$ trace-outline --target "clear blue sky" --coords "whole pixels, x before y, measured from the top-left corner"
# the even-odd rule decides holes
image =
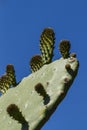
[[[29,74],[30,74],[29,61],[32,56],[36,54],[40,53],[39,48],[39,43],[40,35],[42,31],[45,27],[53,27],[55,31],[56,38],[55,49],[55,54],[54,59],[56,59],[60,58],[60,56],[58,50],[58,44],[61,39],[69,39],[71,42],[72,47],[71,52],[76,52],[78,58],[80,62],[80,66],[78,75],[68,93],[66,97],[57,109],[55,113],[52,115],[50,119],[44,126],[41,130],[86,130],[87,128],[87,85],[86,87],[87,81],[87,42],[87,1],[85,0],[71,0],[73,1],[67,0],[21,0],[0,0],[0,75],[1,75],[5,72],[5,68],[7,64],[12,63],[10,64],[14,64],[16,72],[17,80],[18,81]]]

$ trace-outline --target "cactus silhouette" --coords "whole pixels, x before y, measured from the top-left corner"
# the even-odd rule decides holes
[[[40,130],[57,108],[57,107],[62,101],[67,94],[67,93],[75,78],[77,74],[79,66],[79,62],[77,58],[75,53],[70,53],[70,50],[71,46],[70,41],[66,40],[62,40],[59,44],[59,50],[62,56],[61,58],[56,60],[52,62],[55,38],[54,32],[52,28],[45,28],[42,33],[40,37],[40,48],[41,54],[38,54],[32,57],[30,61],[30,65],[32,73],[28,76],[22,79],[18,85],[17,86],[15,72],[13,65],[9,64],[6,68],[6,73],[0,77],[0,90],[3,94],[0,99],[0,126],[0,130]],[[10,88],[9,90],[10,86],[12,86],[11,89]]]

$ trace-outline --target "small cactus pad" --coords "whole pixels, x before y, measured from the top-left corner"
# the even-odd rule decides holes
[[[35,72],[35,73],[30,74],[29,76],[24,78],[17,86],[10,89],[3,95],[1,96],[0,101],[0,130],[36,130],[40,130],[42,127],[48,120],[57,107],[64,98],[66,95],[72,83],[73,82],[78,70],[78,65],[79,67],[78,61],[76,57],[70,57],[66,59],[62,58],[61,58],[49,64],[44,65],[40,70]],[[29,127],[26,128],[26,126],[19,123],[25,122],[23,121],[25,121],[27,122]],[[48,96],[48,97],[46,96],[47,94]]]
[[[54,32],[52,28],[45,28],[42,33],[40,39],[40,48],[42,56],[43,64],[47,64],[51,62],[52,61],[54,46],[55,40],[55,36]]]
[[[6,73],[12,72],[13,74],[15,72],[14,67],[12,64],[8,64],[6,67]]]
[[[40,83],[38,83],[35,87],[35,89],[37,92],[38,93],[43,97],[45,97],[47,95],[45,90],[42,84]]]
[[[44,102],[43,100],[44,105],[47,105],[48,102],[49,104],[50,98],[45,89],[44,90],[44,86],[40,83],[39,82],[36,86],[35,84],[35,90],[41,97],[42,95]]]
[[[10,81],[8,76],[5,74],[6,75],[2,75],[2,77],[0,79],[0,91],[4,94],[9,88],[11,84],[11,81]]]
[[[64,59],[69,57],[69,56],[70,52],[69,54],[70,48],[71,46],[70,41],[66,40],[62,40],[59,45],[59,49],[61,54]]]
[[[40,55],[36,55],[32,57],[30,61],[30,65],[31,69],[32,72],[36,72],[38,70],[43,66],[42,57]]]
[[[7,111],[9,115],[10,116],[14,119],[18,121],[19,123],[24,124],[26,122],[24,117],[22,115],[22,111],[21,113],[17,105],[13,104],[11,104],[7,107]]]
[[[11,85],[16,86],[17,85],[16,80],[14,67],[12,64],[8,64],[6,67],[6,74],[9,78],[10,82],[11,80]]]
[[[15,73],[14,66],[10,64],[9,63],[6,67],[6,73],[0,77],[0,91],[2,94],[6,93],[7,89],[8,90],[12,85],[13,87],[17,85],[16,80]]]

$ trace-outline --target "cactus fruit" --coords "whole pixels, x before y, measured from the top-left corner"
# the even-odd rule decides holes
[[[69,53],[71,45],[69,40],[62,40],[59,45],[59,49],[61,54],[63,58],[68,58],[70,53]]]
[[[42,57],[40,55],[36,55],[32,57],[30,61],[31,71],[33,72],[37,71],[43,66]]]
[[[42,33],[40,37],[40,45],[41,57],[40,55],[36,55],[31,58],[30,62],[31,70],[32,72],[36,72],[38,70],[45,64],[51,63],[53,55],[54,46],[55,40],[55,36],[54,32],[52,28],[45,28]]]
[[[42,84],[40,83],[39,83],[35,86],[35,91],[36,89],[37,93],[41,94],[39,95],[42,96],[44,101],[45,106],[50,100],[50,97],[49,96],[45,90]]]
[[[8,64],[6,67],[6,73],[9,78],[9,80],[10,80],[12,85],[15,86],[16,86],[17,82],[16,84],[15,72],[14,67],[12,64]]]
[[[7,107],[7,111],[9,115],[10,116],[14,119],[18,121],[19,123],[24,124],[26,122],[24,117],[23,117],[21,112],[20,112],[18,107],[14,104],[11,104]]]
[[[7,89],[8,90],[12,85],[13,87],[17,85],[16,80],[14,66],[12,64],[8,64],[6,67],[6,73],[0,77],[0,90],[2,94],[6,93]]]
[[[6,74],[4,75],[0,78],[0,90],[3,94],[8,90],[10,85],[11,85],[11,81],[10,81],[8,76]]]
[[[70,54],[70,44],[66,44],[70,42],[64,42],[62,48],[60,48],[60,53],[61,52],[63,57],[51,63],[53,53],[54,45],[54,34],[52,30],[48,29],[47,31],[47,29],[42,33],[44,38],[48,40],[42,40],[41,45],[41,49],[42,55],[37,55],[31,59],[30,63],[31,67],[33,73],[26,77],[15,87],[10,88],[6,93],[1,96],[0,101],[0,130],[40,130],[42,127],[48,120],[56,109],[57,107],[64,98],[65,97],[77,74],[79,66],[79,63],[76,57],[75,53]],[[12,66],[7,66],[6,73],[7,76],[10,76],[11,79],[9,79],[13,85],[16,82],[14,70]],[[2,81],[3,76],[0,79],[0,89],[4,91],[5,91],[6,86],[8,89],[8,84],[7,86],[8,81],[6,78],[4,83],[4,81]],[[52,47],[50,52],[50,43]],[[50,60],[46,60],[46,58],[50,58]],[[46,44],[44,49],[44,45],[42,44]],[[4,89],[2,89],[4,85],[5,86]],[[62,43],[61,43],[60,47],[61,47]],[[49,49],[46,50],[45,48]],[[36,64],[36,69],[35,67]]]
[[[43,62],[43,64],[47,64],[51,62],[52,61],[53,53],[54,46],[55,40],[55,36],[54,32],[52,28],[45,28],[42,33],[40,39],[40,46],[41,54]]]
[[[28,130],[29,128],[28,122],[27,122],[23,116],[21,111],[19,110],[18,106],[14,104],[10,104],[7,108],[7,112],[11,118],[12,117],[15,121],[16,120],[20,123],[22,124],[22,130],[23,130],[23,127],[27,128],[24,130]]]

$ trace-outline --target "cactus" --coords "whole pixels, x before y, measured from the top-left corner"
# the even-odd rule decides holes
[[[52,61],[53,53],[54,46],[55,40],[55,36],[54,32],[52,28],[45,28],[42,33],[40,39],[40,48],[41,52],[42,56],[41,54],[42,58],[43,64],[47,64],[51,62]]]
[[[32,57],[30,61],[31,71],[34,72],[39,70],[43,65],[42,57],[40,55],[36,55]]]
[[[16,80],[14,66],[12,64],[8,64],[6,67],[6,73],[0,77],[0,90],[3,94],[6,93],[6,92],[9,88],[13,86],[14,87],[17,85]]]
[[[66,46],[64,41],[64,51],[60,51],[62,56],[61,58],[56,60],[53,62],[51,62],[52,60],[54,45],[53,41],[52,44],[52,48],[47,50],[46,49],[44,50],[43,46],[46,48],[48,45],[50,47],[51,42],[50,40],[54,41],[54,33],[50,33],[49,28],[44,37],[48,39],[45,43],[47,45],[42,45],[45,42],[41,43],[42,49],[41,50],[41,55],[35,55],[30,61],[31,69],[32,73],[28,76],[22,79],[22,80],[16,87],[12,87],[7,90],[5,86],[6,82],[7,82],[11,81],[11,85],[16,85],[16,81],[13,69],[9,68],[13,71],[11,71],[10,80],[8,77],[8,80],[4,79],[3,82],[0,78],[0,89],[4,91],[5,88],[7,91],[0,98],[0,129],[3,130],[40,130],[42,127],[48,120],[54,112],[59,104],[63,100],[66,95],[76,76],[78,71],[79,65],[79,63],[76,57],[76,53],[69,53],[69,47],[67,50],[67,44]],[[9,84],[8,83],[7,88],[9,88]],[[6,70],[6,76],[8,75]],[[61,50],[61,49],[62,48],[58,49]]]
[[[61,54],[62,54],[63,58],[68,58],[69,56],[69,52],[71,45],[69,41],[67,40],[62,40],[59,45],[59,49]]]

